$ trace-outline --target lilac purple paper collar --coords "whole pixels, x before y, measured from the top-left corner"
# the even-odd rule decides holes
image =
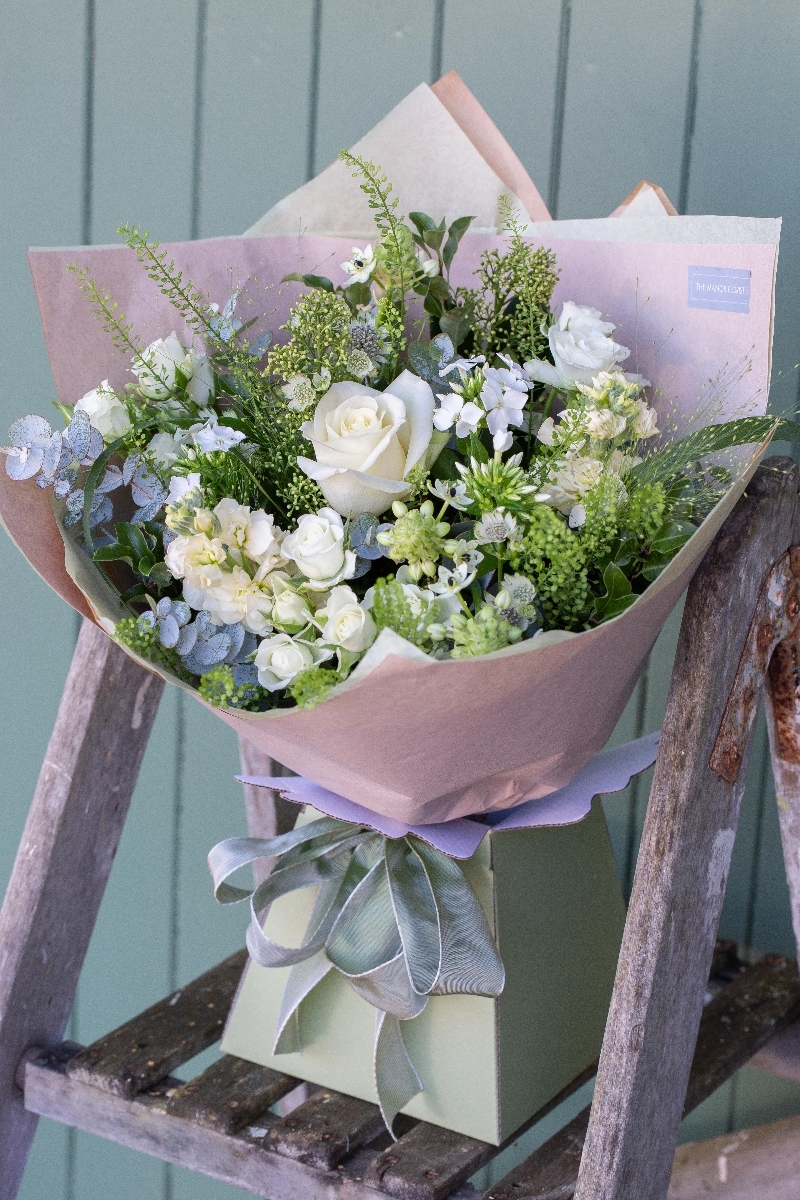
[[[331,817],[372,828],[390,838],[400,838],[412,833],[453,858],[466,859],[472,856],[490,828],[495,831],[571,824],[581,820],[589,813],[594,796],[619,791],[626,787],[631,778],[651,766],[656,760],[660,731],[595,754],[567,785],[544,798],[524,801],[515,807],[486,815],[485,819],[459,818],[442,823],[411,825],[376,813],[300,776],[279,777],[236,776],[240,782],[279,791],[286,799],[299,804],[306,804]]]

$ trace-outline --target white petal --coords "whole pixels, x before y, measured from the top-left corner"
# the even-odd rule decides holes
[[[406,425],[399,433],[400,440],[406,450],[406,474],[421,460],[426,451],[431,438],[435,404],[432,390],[429,384],[406,369],[387,389],[387,394],[396,396],[404,402],[406,410]]]
[[[528,361],[524,364],[524,368],[531,379],[541,383],[548,384],[555,386],[561,386],[562,382],[562,378],[554,366],[546,361],[536,359]]]

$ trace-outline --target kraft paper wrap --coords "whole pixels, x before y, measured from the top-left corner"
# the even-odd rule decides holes
[[[554,631],[478,659],[437,662],[386,629],[350,677],[314,710],[284,710],[259,714],[214,709],[225,722],[294,772],[373,811],[416,825],[510,807],[561,789],[606,742],[619,718],[657,635],[716,533],[742,493],[760,458],[748,454],[746,471],[663,574],[621,617],[580,635]],[[441,98],[423,84],[355,147],[375,159],[392,179],[404,213],[414,207],[449,219],[477,211],[482,229],[496,228],[498,195],[511,191],[531,218],[530,235],[556,251],[561,274],[553,304],[569,299],[598,308],[617,324],[615,338],[633,350],[625,369],[642,371],[656,386],[661,427],[675,436],[696,412],[712,381],[726,365],[734,379],[719,406],[695,423],[766,412],[779,221],[728,217],[679,217],[634,199],[613,219],[553,222],[513,153],[460,81],[440,81]],[[266,315],[260,326],[278,330],[301,288],[279,282],[289,271],[316,271],[338,279],[355,237],[375,240],[368,212],[359,211],[359,186],[336,164],[269,212],[247,236],[169,245],[169,254],[192,282],[219,304],[240,286],[242,316]],[[31,251],[29,259],[59,399],[69,405],[107,377],[116,388],[130,380],[127,360],[114,349],[66,268],[73,261],[85,267],[114,298],[145,343],[172,330],[187,337],[179,316],[145,276],[133,253],[123,247]],[[114,594],[68,533],[63,536],[47,492],[9,479],[0,471],[0,513],[9,533],[40,575],[75,608],[110,631],[120,612]],[[751,271],[750,313],[728,313],[687,307],[688,265],[732,267]],[[483,251],[504,241],[485,231],[465,238],[452,272],[456,282],[467,283]]]

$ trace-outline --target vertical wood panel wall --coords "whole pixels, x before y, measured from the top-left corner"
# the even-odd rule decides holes
[[[54,393],[25,258],[26,247],[111,242],[121,222],[135,221],[163,241],[237,233],[363,133],[416,84],[456,68],[505,133],[558,217],[605,216],[643,176],[660,183],[684,211],[785,217],[778,283],[773,408],[787,412],[797,405],[800,349],[800,76],[796,70],[800,9],[792,0],[664,0],[657,6],[630,0],[229,0],[64,0],[36,10],[18,0],[0,2],[0,240],[3,316],[0,326],[0,426],[26,411],[46,412]],[[219,838],[245,831],[234,736],[200,707],[170,689],[162,706],[79,989],[70,1036],[89,1041],[213,963],[243,940],[242,916],[214,906],[205,865],[206,850]],[[0,534],[0,885],[7,879],[71,654],[77,622]],[[231,1200],[241,1193],[43,1121],[23,1186],[24,1200],[120,1200]],[[760,727],[721,931],[748,945],[794,953],[769,764]],[[665,699],[679,616],[669,622],[615,736],[619,741],[658,726]],[[704,1117],[707,1132],[798,1109],[797,1089],[762,1083],[729,1088]],[[622,878],[629,887],[647,796],[647,777],[606,803]]]

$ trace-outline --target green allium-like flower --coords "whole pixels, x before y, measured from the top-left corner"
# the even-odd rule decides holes
[[[303,671],[295,677],[288,690],[299,708],[312,709],[326,698],[329,691],[341,680],[338,671],[315,666]]]
[[[620,515],[620,523],[626,530],[630,531],[639,542],[648,543],[663,523],[666,510],[666,497],[663,485],[657,482],[639,487],[631,494]]]
[[[569,528],[564,518],[546,504],[541,503],[534,506],[528,518],[528,525],[521,548],[511,555],[511,565],[534,581],[545,619],[545,628],[581,628],[583,615],[589,596],[586,555],[578,537]]]
[[[390,528],[379,533],[376,540],[388,549],[390,558],[395,562],[408,562],[411,577],[417,580],[424,574],[432,576],[436,574],[436,563],[444,551],[450,527],[448,523],[437,521],[434,515],[434,507],[432,501],[426,501],[417,509],[409,510],[404,503],[396,501],[391,507],[396,519]]]
[[[257,711],[264,710],[270,695],[256,683],[239,685],[235,683],[232,667],[224,663],[213,667],[201,677],[198,686],[199,693],[206,702],[215,707],[229,707]]]
[[[463,613],[458,613],[450,618],[451,635],[455,645],[450,655],[454,658],[464,658],[482,655],[502,648],[519,640],[522,635],[522,630],[508,621],[491,605],[485,605],[474,618],[468,617]]]
[[[372,608],[372,615],[379,633],[384,628],[389,628],[407,640],[420,647],[427,648],[431,639],[427,628],[436,607],[435,602],[421,600],[413,605],[401,584],[393,578],[376,580]]]
[[[527,512],[531,505],[531,494],[537,490],[520,467],[521,455],[516,455],[505,461],[492,460],[482,463],[471,457],[469,469],[456,462],[468,495],[472,500],[471,510],[481,515],[503,508],[512,513]]]

